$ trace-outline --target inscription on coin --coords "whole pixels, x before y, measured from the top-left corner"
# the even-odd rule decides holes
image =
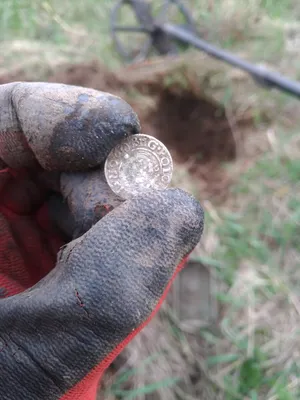
[[[155,138],[145,134],[137,134],[129,137],[120,142],[110,153],[107,158],[105,163],[104,170],[106,179],[112,191],[124,199],[127,199],[151,189],[164,189],[170,184],[173,170],[173,164],[171,155],[165,145]]]

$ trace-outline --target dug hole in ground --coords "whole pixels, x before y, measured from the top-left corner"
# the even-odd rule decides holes
[[[227,284],[219,278],[213,266],[205,264],[205,259],[210,259],[218,247],[220,240],[216,230],[221,222],[219,212],[224,208],[237,209],[237,197],[230,191],[240,176],[254,164],[256,159],[273,146],[268,130],[278,119],[277,110],[271,97],[264,98],[264,93],[245,75],[205,56],[191,52],[188,57],[164,58],[154,59],[150,62],[133,65],[114,72],[109,71],[97,61],[84,64],[64,65],[48,72],[45,80],[93,88],[118,95],[131,104],[141,120],[142,132],[155,136],[165,144],[172,154],[175,165],[172,185],[183,188],[198,198],[206,210],[206,226],[202,241],[192,254],[189,266],[175,283],[159,314],[133,341],[116,360],[106,374],[98,397],[108,400],[125,399],[152,400],[195,399],[210,400],[225,399],[224,376],[232,366],[209,368],[205,360],[209,356],[230,352],[232,344],[224,335],[222,322],[229,311],[226,304],[217,303],[216,294],[229,292]],[[249,277],[247,266],[242,265],[236,277],[233,294],[238,297],[245,289],[245,282]],[[21,80],[41,80],[22,71],[16,71],[0,78],[0,83]],[[250,324],[243,308],[236,316],[246,332]],[[206,340],[210,333],[221,340],[217,345]],[[293,110],[288,107],[280,117],[288,119]]]

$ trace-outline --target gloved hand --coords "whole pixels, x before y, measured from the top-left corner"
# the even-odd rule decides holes
[[[122,137],[140,132],[140,128],[137,116],[126,102],[112,95],[89,89],[58,84],[36,83],[12,83],[0,86],[0,399],[17,400],[95,399],[98,382],[103,372],[126,345],[148,322],[160,306],[174,277],[183,265],[183,261],[199,241],[203,228],[203,212],[197,201],[180,189],[153,191],[125,202],[114,196],[105,183],[101,166],[110,151]]]

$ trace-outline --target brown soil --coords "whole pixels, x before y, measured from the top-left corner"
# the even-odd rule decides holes
[[[167,86],[154,79],[139,77],[137,81],[132,82],[132,75],[136,76],[134,68],[116,73],[108,71],[96,61],[92,63],[66,66],[47,78],[48,82],[56,82],[94,88],[98,90],[107,91],[121,96],[131,104],[141,119],[143,132],[157,137],[169,148],[175,161],[186,164],[187,168],[195,180],[195,185],[199,184],[198,189],[204,197],[212,195],[222,201],[230,180],[225,175],[224,170],[220,168],[220,164],[235,159],[236,149],[233,134],[223,108],[212,100],[204,97],[196,86],[191,83],[191,87],[183,89],[176,84]],[[0,78],[0,83],[19,80],[26,80],[23,73],[19,72],[13,75]],[[134,89],[142,93],[142,97],[131,94]]]
[[[178,159],[183,162],[187,161],[191,156],[195,156],[197,161],[201,163],[205,163],[213,160],[226,161],[234,159],[235,155],[235,145],[229,124],[224,114],[224,110],[211,102],[195,95],[187,90],[179,94],[167,88],[160,93],[156,109],[148,116],[149,120],[155,133],[165,144],[178,153]]]
[[[48,77],[47,81],[51,82],[62,83],[87,87],[93,88],[99,90],[116,92],[120,86],[120,82],[116,78],[115,74],[109,71],[104,67],[97,62],[93,62],[86,64],[74,65],[66,66]]]
[[[155,109],[145,112],[139,100],[127,98],[126,100],[133,105],[138,114],[141,108],[142,126],[150,133],[156,136],[166,144],[172,150],[178,153],[178,159],[183,162],[189,160],[194,155],[199,163],[205,163],[212,160],[227,161],[234,159],[235,155],[235,144],[229,123],[222,107],[207,99],[203,98],[189,90],[179,90],[175,88],[153,87],[150,82],[151,88],[151,96],[157,98]],[[121,79],[122,74],[114,75],[96,63],[84,65],[73,65],[50,77],[48,81],[79,85],[85,87],[91,87],[99,90],[108,91],[119,94],[126,89],[126,71]],[[121,93],[122,97],[126,97],[126,93]]]

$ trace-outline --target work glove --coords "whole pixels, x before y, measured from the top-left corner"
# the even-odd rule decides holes
[[[150,320],[158,310],[177,272],[183,267],[185,259],[199,241],[203,230],[203,212],[198,202],[184,191],[178,189],[154,190],[125,201],[112,193],[106,183],[103,171],[103,163],[112,148],[123,138],[141,131],[138,118],[130,106],[123,100],[110,94],[84,88],[59,84],[15,82],[0,86],[0,398],[7,400],[80,400],[94,400],[101,375],[119,353]]]

